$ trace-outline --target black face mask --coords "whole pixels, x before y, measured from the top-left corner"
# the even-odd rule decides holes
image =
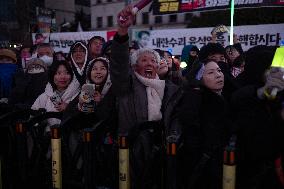
[[[221,61],[220,61],[217,63],[220,68],[221,69],[223,73],[229,71],[230,71],[230,67],[228,63]]]
[[[188,65],[192,65],[193,63],[197,58],[197,56],[193,56],[189,55],[188,62],[187,63]]]

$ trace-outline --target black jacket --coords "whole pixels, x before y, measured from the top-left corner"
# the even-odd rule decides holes
[[[229,139],[231,131],[231,123],[228,115],[229,113],[227,104],[223,97],[205,88],[199,89],[187,89],[184,96],[181,109],[179,115],[179,120],[182,125],[182,127],[184,146],[181,154],[180,155],[180,171],[183,178],[180,182],[185,188],[200,189],[204,188],[217,189],[222,188],[223,151]]]
[[[280,188],[277,178],[275,174],[274,161],[284,150],[284,145],[283,141],[284,133],[283,120],[280,119],[279,112],[281,104],[277,99],[274,101],[269,101],[265,99],[261,100],[256,95],[257,87],[254,85],[248,85],[248,86],[241,88],[232,95],[232,109],[234,113],[234,121],[237,125],[236,130],[238,141],[238,156],[237,169],[238,177],[237,188],[242,189],[263,189],[272,188],[276,189]]]
[[[20,71],[15,74],[14,79],[13,87],[11,93],[11,95],[9,99],[9,104],[13,105],[18,104],[26,105],[27,107],[31,107],[32,105],[39,95],[43,93],[45,89],[46,85],[48,81],[48,76],[47,72],[40,73],[34,74],[25,73],[21,71]]]

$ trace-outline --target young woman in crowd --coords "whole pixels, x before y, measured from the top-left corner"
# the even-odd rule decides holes
[[[114,189],[116,186],[118,174],[117,165],[118,167],[117,160],[118,162],[117,155],[118,151],[115,147],[117,139],[117,123],[115,103],[115,97],[113,93],[111,88],[112,84],[110,79],[109,70],[109,60],[103,57],[99,57],[92,60],[89,64],[87,71],[87,83],[93,84],[94,88],[94,92],[93,96],[94,102],[94,117],[97,122],[104,120],[103,128],[98,130],[96,133],[96,137],[99,138],[96,147],[97,151],[96,160],[96,177],[97,183],[98,188]],[[79,106],[83,102],[82,89],[81,94],[79,98]]]
[[[69,137],[69,146],[70,154],[73,156],[80,147],[80,142],[82,135],[82,129],[87,128],[91,128],[98,123],[95,133],[95,138],[96,152],[94,157],[96,162],[95,174],[96,184],[96,188],[116,188],[117,174],[118,173],[117,166],[117,152],[115,148],[117,136],[116,131],[117,120],[116,115],[115,97],[112,91],[112,85],[109,73],[109,60],[104,57],[97,57],[90,61],[86,70],[86,82],[82,86],[80,93],[68,106],[63,115],[62,122],[69,128],[67,132]],[[73,171],[79,173],[82,171],[81,157],[76,162],[76,167]],[[76,178],[77,182],[82,182],[82,175]]]
[[[106,58],[102,57],[98,57],[89,62],[89,64],[87,70],[86,77],[87,77],[85,86],[89,85],[93,87],[93,94],[87,94],[88,92],[89,91],[84,91],[84,85],[82,88],[79,98],[79,102],[78,106],[80,111],[85,111],[82,109],[85,103],[86,105],[88,100],[92,100],[94,102],[93,105],[93,110],[91,110],[91,112],[95,111],[95,112],[100,115],[96,115],[101,119],[106,119],[109,115],[110,117],[109,113],[113,108],[107,103],[112,103],[113,101],[113,95],[111,91],[111,88],[112,84],[110,79],[109,70],[109,60]],[[90,99],[83,95],[90,95],[88,96],[92,98]],[[103,112],[101,108],[105,109],[104,110]],[[99,109],[99,111],[96,110]]]
[[[72,70],[69,64],[65,61],[61,61],[57,62],[54,62],[50,68],[48,78],[49,81],[45,88],[45,92],[40,95],[33,104],[31,108],[35,110],[42,108],[46,109],[47,112],[63,112],[66,108],[69,102],[75,98],[79,93],[79,84],[74,78]],[[52,118],[48,119],[48,125],[59,124],[60,120]],[[49,128],[46,129],[49,130]]]
[[[161,57],[159,67],[157,73],[160,79],[168,81],[170,81],[175,84],[177,85],[181,85],[182,83],[182,75],[181,71],[178,66],[180,66],[173,63],[173,59],[170,52],[161,50],[159,49],[155,49],[155,51],[159,53],[160,57]]]
[[[182,171],[180,184],[185,186],[185,188],[199,189],[202,188],[218,189],[222,188],[223,151],[230,137],[231,124],[228,116],[229,112],[226,100],[222,97],[222,91],[224,84],[224,76],[217,63],[211,60],[203,62],[196,62],[187,76],[188,82],[186,87],[184,96],[180,104],[179,121],[182,126],[182,132],[184,143],[183,151],[180,155],[181,159],[179,160],[181,171]]]

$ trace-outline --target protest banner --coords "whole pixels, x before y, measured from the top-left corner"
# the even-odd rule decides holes
[[[231,8],[230,7],[230,0],[157,0],[159,1],[154,1],[153,6],[153,15],[169,14],[185,12],[204,11],[222,10]],[[275,7],[284,6],[284,1],[282,0],[235,0],[234,3],[236,9],[240,8],[261,7]]]
[[[142,44],[147,47],[155,49],[160,49],[169,51],[176,55],[180,55],[184,46],[190,44],[195,45],[199,48],[211,41],[211,32],[214,27],[209,27],[205,28],[195,28],[173,29],[152,30],[142,29],[132,29],[132,36],[133,44]],[[245,51],[254,46],[259,45],[266,45],[271,46],[280,45],[281,41],[284,40],[284,23],[280,24],[255,25],[235,26],[234,29],[234,33],[238,35],[239,41]],[[55,33],[42,33],[45,39],[44,42],[50,42],[56,52],[61,51],[65,53],[69,52],[71,45],[77,41],[83,41],[87,43],[90,38],[96,35],[103,37],[106,41],[112,39],[116,31],[95,31],[93,32],[77,32]],[[217,37],[217,42],[222,44],[225,46],[229,45],[229,38],[228,33]],[[34,43],[37,34],[32,35]]]
[[[184,46],[189,44],[195,45],[199,48],[211,41],[211,32],[213,28],[188,28],[186,29],[175,29],[153,30],[141,29],[137,30],[133,29],[132,33],[133,39],[136,43],[137,42],[141,41],[141,33],[146,33],[145,31],[150,34],[143,40],[148,39],[147,43],[143,41],[143,44],[147,44],[147,47],[155,49],[159,49],[166,50],[171,52],[175,55],[180,55]],[[259,45],[265,45],[272,46],[279,45],[280,41],[284,39],[284,24],[270,24],[266,25],[256,25],[234,26],[234,33],[238,35],[240,43],[245,51],[254,46]],[[217,42],[222,44],[225,46],[229,45],[229,38],[228,34],[217,36]]]
[[[89,39],[90,39],[94,36],[100,36],[104,38],[105,40],[112,39],[113,34],[114,36],[114,31],[95,31],[93,32],[73,32],[53,33],[44,33],[40,34],[34,33],[32,34],[33,44],[36,44],[37,39],[35,39],[39,36],[43,37],[44,39],[45,40],[41,42],[48,43],[50,43],[54,49],[55,52],[61,51],[64,53],[69,53],[70,47],[77,41],[83,41],[87,44]]]

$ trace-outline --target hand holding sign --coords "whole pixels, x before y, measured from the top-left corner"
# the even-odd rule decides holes
[[[134,20],[135,16],[133,15],[132,10],[133,9],[132,5],[128,5],[128,6],[123,9],[123,10],[119,12],[117,18],[117,22],[119,27],[118,28],[118,34],[122,36],[127,34],[128,33],[128,29],[132,24]]]
[[[211,32],[212,35],[216,35],[217,37],[223,35],[224,33],[228,33],[229,32],[228,28],[224,25],[219,25],[214,28],[213,29]]]
[[[129,5],[122,10],[118,15],[117,21],[119,26],[118,33],[120,35],[126,35],[128,31],[127,31],[129,27],[130,27],[133,22],[135,18],[136,13],[147,5],[152,1],[150,0],[140,0],[138,3],[133,6],[131,5]]]
[[[141,0],[131,8],[131,11],[133,15],[136,15],[137,12],[142,9],[149,4],[152,0]],[[122,16],[118,18],[123,21],[123,20],[127,19],[126,18]]]
[[[265,86],[259,89],[258,89],[257,93],[260,98],[264,98],[265,97],[271,100],[275,99],[278,92],[284,90],[284,49],[283,47],[277,49],[272,63],[271,68],[267,73],[266,75],[266,79]]]

